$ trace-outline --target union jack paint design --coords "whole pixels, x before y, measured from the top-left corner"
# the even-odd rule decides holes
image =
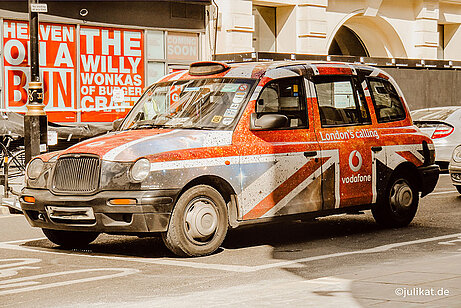
[[[426,164],[423,146],[424,141],[433,150],[432,141],[413,126],[402,94],[394,80],[382,70],[362,65],[336,63],[295,61],[236,64],[231,64],[229,70],[211,76],[191,76],[188,71],[176,72],[162,78],[159,82],[208,78],[248,78],[257,79],[257,85],[253,88],[248,101],[243,104],[241,116],[232,131],[204,131],[181,129],[144,129],[111,133],[85,141],[59,153],[59,155],[87,153],[99,156],[102,161],[129,163],[143,157],[150,160],[150,176],[141,184],[141,189],[182,189],[191,182],[205,176],[220,178],[229,184],[237,198],[238,220],[249,220],[324,210],[330,210],[357,205],[376,203],[379,193],[378,187],[386,185],[384,174],[388,174],[404,163],[418,167]],[[295,129],[271,130],[250,130],[251,115],[255,113],[257,101],[264,87],[271,81],[289,77],[302,78],[303,96],[307,105],[307,126]],[[352,76],[359,80],[358,86],[364,94],[371,121],[362,125],[322,127],[314,80],[315,76]],[[366,77],[379,78],[390,82],[396,89],[405,107],[406,118],[398,121],[378,123],[375,110]],[[55,153],[41,156],[44,161],[57,157]]]

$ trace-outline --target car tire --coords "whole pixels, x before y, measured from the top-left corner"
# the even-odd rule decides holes
[[[228,227],[228,215],[225,201],[220,193],[215,189],[207,185],[198,185],[189,189],[182,194],[176,203],[171,216],[167,232],[162,233],[162,238],[167,248],[177,255],[182,257],[195,256],[202,256],[210,254],[217,250],[222,243],[226,235]]]
[[[461,186],[455,186],[458,192],[461,194]]]
[[[74,248],[85,247],[96,239],[99,235],[99,233],[93,232],[71,231],[58,230],[46,229],[42,229],[42,231],[49,240],[55,244],[63,247],[70,248]]]
[[[403,227],[408,225],[413,219],[417,211],[419,200],[419,193],[416,188],[413,181],[407,176],[401,174],[397,174],[391,178],[389,184],[384,194],[380,197],[378,201],[372,208],[372,213],[377,223],[386,227]]]

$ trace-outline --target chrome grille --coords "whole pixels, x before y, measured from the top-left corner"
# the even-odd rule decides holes
[[[57,192],[88,193],[95,191],[98,187],[99,179],[99,171],[100,161],[98,157],[80,156],[66,156],[58,159],[55,168],[53,178],[53,190]]]

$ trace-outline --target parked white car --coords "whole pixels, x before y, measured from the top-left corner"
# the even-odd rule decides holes
[[[446,107],[440,107],[421,109],[411,111],[412,118],[415,125],[420,128],[422,132],[428,135],[433,141],[436,152],[436,163],[440,165],[442,169],[447,169],[455,147],[461,143],[461,106],[450,106]]]
[[[460,194],[461,194],[461,145],[458,145],[454,150],[452,154],[452,158],[449,166],[449,170],[450,174],[453,184],[457,189]]]

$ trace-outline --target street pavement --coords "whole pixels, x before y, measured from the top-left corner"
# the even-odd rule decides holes
[[[86,249],[78,250],[61,249],[44,238],[40,230],[29,227],[22,215],[0,215],[0,300],[4,307],[157,307],[232,307],[239,305],[262,307],[278,307],[282,306],[307,307],[461,307],[461,197],[452,186],[448,175],[442,175],[435,192],[422,199],[416,218],[409,227],[400,229],[384,229],[375,224],[370,213],[359,215],[341,215],[306,221],[249,227],[230,231],[220,251],[210,256],[195,258],[176,258],[163,245],[160,239],[102,235]]]

